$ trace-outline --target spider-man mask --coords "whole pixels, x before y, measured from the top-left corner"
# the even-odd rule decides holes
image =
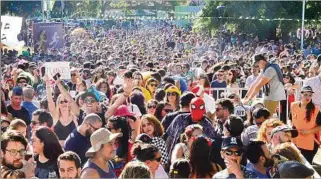
[[[197,122],[201,120],[202,120],[203,116],[205,113],[205,104],[203,100],[204,99],[202,99],[198,97],[194,98],[191,102],[191,115],[193,122]]]

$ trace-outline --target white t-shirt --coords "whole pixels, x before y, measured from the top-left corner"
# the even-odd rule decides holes
[[[203,100],[204,100],[206,112],[210,112],[212,114],[216,113],[215,112],[215,99],[209,95],[205,93],[204,92]]]
[[[169,178],[167,174],[162,166],[163,165],[159,165],[159,166],[155,173],[155,179],[168,179]]]
[[[129,111],[135,114],[135,118],[136,117],[140,118],[142,115],[141,111],[140,110],[136,104],[128,104],[127,107]]]

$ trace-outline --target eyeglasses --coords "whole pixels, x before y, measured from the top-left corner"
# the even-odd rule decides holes
[[[87,124],[91,127],[95,130],[95,131],[99,129],[99,128],[94,127],[92,124],[88,123]]]
[[[165,109],[163,110],[167,113],[170,113],[174,111],[171,109]]]
[[[176,93],[174,92],[169,92],[168,91],[167,96],[176,96]]]
[[[152,108],[156,108],[156,105],[148,105],[147,108],[150,109]]]
[[[288,76],[284,76],[285,79],[290,79],[290,77]]]
[[[11,156],[13,157],[17,156],[18,152],[21,156],[24,156],[26,154],[26,150],[23,149],[18,151],[13,149],[9,150],[5,150],[8,151]]]
[[[91,104],[95,102],[95,99],[91,98],[87,98],[83,101],[87,104]]]
[[[162,158],[163,157],[161,157],[153,159],[158,162],[161,162]]]
[[[37,125],[41,123],[35,121],[31,121],[31,125]]]
[[[240,150],[234,151],[227,149],[224,151],[227,156],[233,156],[231,155],[237,156],[241,156],[243,152]]]
[[[303,94],[304,97],[310,97],[311,99],[312,95],[313,94]]]
[[[157,85],[158,84],[153,84],[155,83],[149,85],[152,87],[156,87]]]
[[[59,102],[61,104],[68,103],[68,101],[67,100],[64,100]]]

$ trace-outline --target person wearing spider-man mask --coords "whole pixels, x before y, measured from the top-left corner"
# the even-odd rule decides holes
[[[172,151],[174,147],[178,142],[179,144],[179,139],[181,135],[184,131],[186,127],[192,124],[198,124],[202,126],[203,128],[204,134],[208,137],[214,139],[219,136],[215,131],[212,124],[205,114],[206,113],[205,104],[203,99],[199,97],[196,97],[192,99],[190,106],[190,113],[182,114],[178,115],[173,121],[166,131],[166,135],[168,136],[166,141],[167,147],[167,151],[169,152],[169,156],[171,156]]]

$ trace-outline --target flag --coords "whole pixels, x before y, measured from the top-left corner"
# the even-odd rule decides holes
[[[19,41],[17,36],[20,34],[22,23],[22,17],[5,16],[1,16],[1,43],[9,47],[11,47],[22,48],[24,45],[24,41]]]

